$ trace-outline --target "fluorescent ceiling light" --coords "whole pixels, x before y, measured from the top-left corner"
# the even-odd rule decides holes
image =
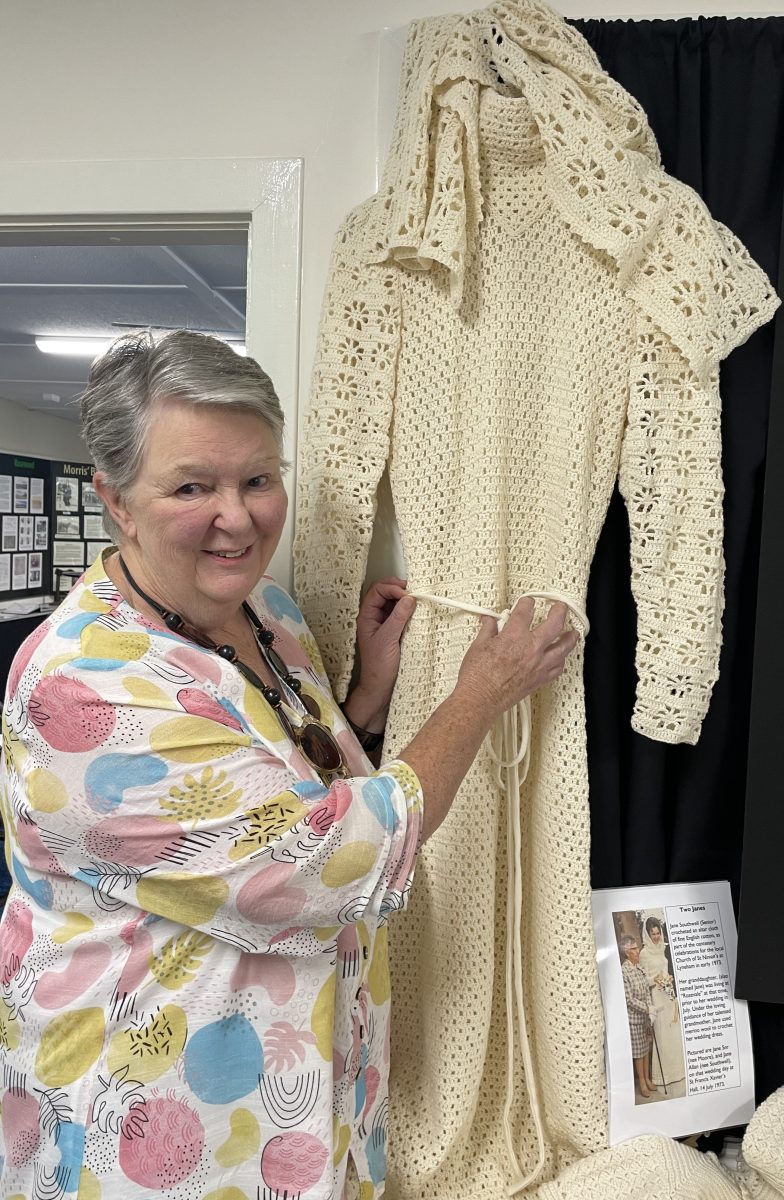
[[[103,352],[112,340],[108,338],[52,337],[36,337],[35,342],[38,349],[43,353],[95,358]]]
[[[42,336],[35,338],[35,343],[39,351],[50,354],[84,357],[93,359],[102,354],[112,342],[114,338],[86,337],[58,337]],[[247,349],[243,342],[222,338],[239,356],[247,356]]]

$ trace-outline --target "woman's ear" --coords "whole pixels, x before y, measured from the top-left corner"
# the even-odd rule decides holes
[[[136,527],[129,511],[116,488],[108,482],[105,472],[99,470],[93,474],[93,487],[105,506],[109,514],[125,539],[132,539],[136,532]]]

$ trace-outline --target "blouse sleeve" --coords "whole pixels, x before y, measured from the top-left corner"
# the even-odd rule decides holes
[[[631,372],[627,424],[622,447],[619,482],[627,506],[631,537],[632,585],[638,616],[636,663],[638,683],[632,728],[658,741],[696,743],[718,673],[724,577],[721,448],[721,415],[717,367],[701,382],[667,335],[659,331],[648,317],[640,315]]]
[[[366,776],[336,781],[330,787],[298,779],[246,724],[205,694],[191,696],[187,715],[157,677],[136,662],[116,670],[80,670],[70,664],[38,679],[24,707],[12,703],[6,732],[8,769],[6,792],[15,878],[44,907],[56,907],[51,879],[69,877],[91,888],[96,904],[109,911],[131,905],[252,951],[307,953],[325,930],[404,906],[411,883],[421,826],[422,796],[417,776],[403,761],[393,761]]]

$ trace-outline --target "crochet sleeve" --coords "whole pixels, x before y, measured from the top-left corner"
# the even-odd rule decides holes
[[[627,424],[622,445],[619,482],[628,509],[631,539],[632,586],[638,613],[636,664],[638,683],[632,726],[638,733],[663,742],[696,744],[718,672],[723,604],[723,486],[721,468],[721,420],[717,368],[701,382],[671,340],[647,316],[639,314],[631,372]]]
[[[300,458],[297,524],[294,552],[296,597],[316,638],[335,693],[342,700],[346,695],[353,659],[356,619],[376,508],[376,489],[388,457],[390,424],[395,386],[400,329],[399,286],[396,267],[363,264],[357,245],[365,213],[362,207],[349,217],[336,238],[322,314],[309,407]]]

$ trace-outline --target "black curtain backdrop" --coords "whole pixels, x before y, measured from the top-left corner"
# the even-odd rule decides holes
[[[598,887],[729,878],[737,906],[740,881],[761,522],[775,324],[762,328],[722,365],[725,506],[726,604],[721,673],[697,747],[661,745],[633,733],[629,724],[635,691],[634,653],[636,617],[630,591],[628,522],[622,500],[615,493],[589,579],[588,609],[593,631],[586,644],[586,693],[592,829],[592,883]],[[778,279],[784,181],[784,17],[730,19],[718,17],[669,21],[572,21],[595,50],[604,68],[642,103],[658,140],[665,168],[699,192],[713,215],[737,234],[774,282]],[[784,1005],[751,1003],[758,1101],[784,1083]]]

